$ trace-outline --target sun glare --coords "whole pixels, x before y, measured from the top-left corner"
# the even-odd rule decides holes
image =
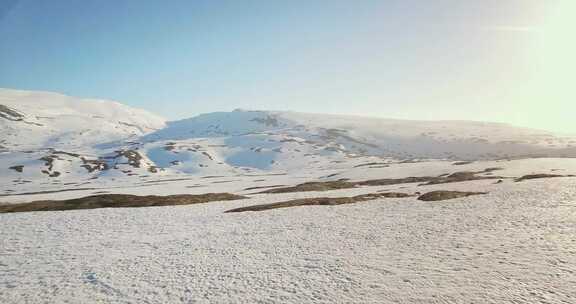
[[[568,131],[572,129],[573,121],[572,113],[576,112],[576,91],[574,82],[576,70],[576,0],[559,0],[553,2],[546,13],[543,23],[536,27],[531,34],[531,46],[529,52],[530,80],[521,86],[520,98],[518,112],[521,118],[520,124],[553,128],[559,131]]]
[[[535,50],[534,63],[537,73],[536,77],[542,89],[547,94],[554,93],[555,97],[572,100],[576,95],[573,87],[574,75],[576,68],[576,1],[570,0],[560,0],[555,2],[550,12],[540,30],[535,34]]]

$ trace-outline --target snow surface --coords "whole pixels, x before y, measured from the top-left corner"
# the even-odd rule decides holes
[[[0,104],[18,112],[23,116],[21,120],[14,121],[0,118],[0,127],[3,131],[0,135],[0,143],[7,151],[38,149],[56,147],[84,151],[92,145],[102,142],[108,142],[114,140],[122,140],[143,135],[150,132],[164,127],[165,120],[155,115],[142,110],[132,108],[113,101],[74,98],[56,93],[0,89]]]
[[[245,200],[178,206],[0,214],[0,303],[511,303],[576,303],[576,177],[561,177],[517,182],[513,179],[529,174],[576,175],[576,139],[502,124],[456,121],[430,122],[268,111],[242,111],[211,113],[176,122],[167,122],[152,114],[113,102],[84,100],[53,93],[0,89],[0,203],[5,204],[51,199],[65,199],[105,193],[119,193],[145,195],[196,194],[221,191],[249,196]],[[436,190],[481,191],[489,194],[438,202],[423,202],[412,198],[382,199],[349,205],[296,207],[259,212],[223,213],[233,208],[300,198],[349,196],[385,191],[423,193]],[[292,186],[303,182],[348,179],[356,181],[415,176],[435,176],[467,171],[480,172],[488,168],[500,168],[483,176],[502,176],[502,181],[491,179],[435,185],[402,184],[315,192],[260,194],[254,193],[277,186]]]
[[[129,208],[11,214],[0,214],[0,238],[2,242],[0,269],[0,299],[2,303],[76,302],[89,303],[350,303],[573,303],[576,298],[576,255],[574,251],[576,243],[576,179],[558,178],[517,183],[495,184],[491,181],[478,181],[443,185],[427,186],[427,191],[436,189],[488,191],[488,195],[438,202],[422,202],[415,199],[385,199],[343,206],[314,206],[232,214],[223,212],[231,208],[301,197],[316,197],[320,193],[299,193],[272,195],[256,195],[247,200],[172,207]],[[385,189],[387,187],[368,187],[322,193],[329,196],[351,195]],[[408,193],[423,189],[414,185],[401,189]]]

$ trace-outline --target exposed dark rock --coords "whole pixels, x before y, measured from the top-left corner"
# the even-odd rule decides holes
[[[318,191],[326,191],[331,190],[352,188],[356,187],[355,183],[343,181],[328,181],[326,182],[309,182],[290,187],[271,189],[260,192],[261,193],[286,193],[295,192]]]
[[[425,201],[437,201],[453,199],[458,198],[471,196],[475,195],[488,194],[485,192],[471,192],[449,191],[433,191],[424,194],[418,197],[418,200]]]
[[[341,173],[333,173],[335,174],[331,174],[326,176],[320,177],[323,179],[331,178],[339,175]]]
[[[115,158],[124,157],[128,160],[128,164],[132,166],[132,167],[139,168],[141,167],[141,162],[143,158],[137,151],[133,150],[119,150],[121,151],[116,151],[117,155],[116,154]]]
[[[22,165],[17,165],[15,166],[9,167],[9,169],[16,171],[20,173],[22,173],[24,168],[24,166]]]
[[[576,177],[575,175],[566,175],[548,174],[529,174],[531,175],[526,175],[516,179],[516,180],[514,181],[519,182],[526,180],[537,179],[548,178],[567,177]]]
[[[79,154],[73,153],[63,151],[59,151],[56,150],[52,151],[52,154],[59,154],[66,155],[78,158],[81,156]]]
[[[359,186],[383,186],[413,183],[424,183],[421,185],[429,185],[449,183],[478,180],[495,179],[501,179],[504,177],[494,176],[476,176],[479,174],[497,170],[497,168],[490,168],[479,172],[458,172],[447,175],[432,177],[427,176],[419,177],[394,178],[390,179],[380,179],[352,182],[343,180],[320,182],[309,182],[290,187],[271,189],[260,192],[261,193],[286,193],[295,192],[318,191],[325,191],[352,188]]]
[[[84,164],[80,166],[84,168],[90,173],[91,173],[95,171],[104,171],[109,170],[110,167],[106,161],[100,159],[94,160],[90,160],[83,158],[81,158]]]
[[[255,190],[259,189],[274,188],[283,187],[286,185],[272,185],[270,186],[258,186],[245,188],[244,191]],[[260,180],[263,181],[265,180]]]
[[[459,162],[455,162],[452,164],[458,166],[460,165],[465,165],[474,163],[471,161],[460,161]]]
[[[258,123],[266,125],[268,127],[278,127],[279,125],[278,119],[276,117],[269,115],[264,118],[257,117],[250,120],[251,121],[258,122]]]
[[[355,196],[353,197],[346,197],[330,198],[326,197],[298,199],[275,203],[268,204],[256,205],[228,210],[226,213],[231,213],[251,211],[261,211],[282,208],[317,205],[326,206],[330,206],[346,204],[350,204],[382,198],[400,198],[411,197],[412,195],[404,193],[387,192],[389,193],[375,193]]]
[[[371,162],[369,163],[365,163],[354,166],[354,168],[356,168],[368,166],[388,166],[388,164],[387,163],[377,162]]]
[[[168,142],[164,148],[166,151],[171,151],[175,149],[176,147],[175,148],[176,143],[170,142],[169,144]]]
[[[21,121],[24,119],[24,115],[14,109],[8,107],[4,105],[0,105],[0,118],[2,118],[13,121]]]
[[[500,168],[488,168],[484,170],[477,172],[468,171],[460,172],[456,172],[446,176],[441,176],[434,178],[430,180],[423,185],[429,185],[449,183],[469,181],[478,180],[497,179],[501,179],[504,177],[496,176],[477,176],[480,174],[490,173],[494,171],[500,170]]]
[[[49,172],[51,171],[45,170],[40,171],[44,174],[48,175],[50,177],[57,177],[61,175],[61,173],[57,171]]]
[[[74,191],[93,190],[98,188],[74,188],[72,189],[71,189],[51,190],[47,191],[29,192],[17,193],[4,194],[0,194],[0,197],[11,196],[18,196],[31,195],[44,194],[48,194],[66,192]],[[13,192],[15,191],[11,191],[9,192]]]
[[[484,171],[478,173],[486,173],[502,170],[504,169],[500,167],[491,167],[489,168],[484,169]]]
[[[208,153],[207,152],[203,152],[201,153],[210,159],[210,160],[214,161],[213,157]]]
[[[392,185],[410,183],[414,183],[427,182],[435,179],[435,177],[406,177],[408,178],[388,179],[382,179],[370,180],[358,182],[356,182],[357,185],[364,186],[379,186]]]
[[[246,197],[227,193],[209,193],[198,195],[181,195],[159,196],[143,196],[116,194],[106,194],[90,196],[76,199],[57,201],[38,201],[29,203],[13,204],[0,206],[0,213],[24,212],[39,211],[56,211],[86,209],[129,207],[145,207],[156,206],[185,205],[212,202],[210,201],[219,201],[243,199]]]
[[[53,164],[57,157],[53,156],[45,156],[39,159],[45,162],[45,166],[49,167],[48,168],[48,171],[51,171],[53,168]]]

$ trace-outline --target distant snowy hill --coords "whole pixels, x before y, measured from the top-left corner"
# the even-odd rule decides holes
[[[80,99],[54,93],[44,92],[35,92],[0,89],[0,127],[3,131],[0,135],[0,144],[9,151],[25,149],[58,148],[66,147],[76,149],[88,148],[92,145],[113,140],[125,140],[132,137],[137,137],[164,127],[164,119],[145,111],[128,107],[119,103],[105,100]]]
[[[238,111],[203,114],[193,118],[168,123],[167,127],[144,137],[147,140],[186,140],[195,138],[248,137],[257,135],[278,136],[287,136],[286,139],[298,138],[308,143],[329,147],[333,150],[353,154],[398,158],[402,159],[419,158],[462,159],[488,159],[514,157],[527,157],[551,154],[558,156],[563,153],[570,154],[570,147],[576,147],[576,140],[572,138],[561,138],[549,132],[516,127],[499,123],[460,121],[418,121],[386,119],[354,116],[297,113],[293,112]]]
[[[54,93],[21,91],[0,89],[0,182],[5,193],[25,191],[33,185],[35,189],[51,189],[65,186],[90,187],[100,184],[130,184],[145,183],[160,176],[185,179],[187,175],[216,176],[234,176],[269,172],[278,174],[298,172],[304,168],[311,170],[355,166],[366,163],[383,164],[392,161],[416,161],[420,159],[470,160],[532,157],[576,157],[576,139],[556,136],[548,132],[514,127],[505,124],[459,121],[410,121],[349,116],[262,111],[236,111],[204,114],[188,119],[170,122],[145,111],[131,108],[116,102],[78,99]]]

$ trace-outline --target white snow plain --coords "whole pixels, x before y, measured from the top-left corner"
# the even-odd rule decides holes
[[[412,184],[360,188],[322,192],[306,192],[279,194],[254,194],[245,200],[178,206],[0,214],[0,303],[13,303],[575,303],[576,296],[576,178],[565,177],[515,182],[508,179],[497,185],[493,179],[428,186]],[[485,191],[490,194],[437,202],[422,202],[413,198],[383,199],[342,206],[306,206],[258,212],[223,213],[232,208],[306,197],[347,196],[384,190],[409,193],[440,190]],[[497,175],[550,171],[564,168],[563,175],[576,172],[573,159],[502,161]],[[449,167],[442,163],[424,165],[429,174],[434,166],[452,171],[489,167],[491,163],[477,162],[469,165]],[[217,184],[205,187],[209,190],[220,189]],[[398,164],[405,167],[418,164]]]
[[[195,205],[0,214],[0,304],[25,303],[514,303],[576,303],[576,177],[558,177],[515,182],[514,178],[529,174],[576,175],[576,155],[576,138],[494,123],[451,121],[427,122],[285,112],[247,111],[212,113],[174,122],[114,102],[73,98],[56,93],[0,90],[0,204],[66,199],[106,193],[149,195],[192,194],[223,192],[246,195],[248,199]],[[436,176],[469,170],[503,178],[434,185],[402,184],[317,192],[258,194],[254,187],[292,186],[303,182]],[[436,190],[479,191],[489,194],[437,202],[422,202],[413,197],[376,200],[341,206],[305,206],[257,212],[223,213],[232,208],[283,201],[296,198],[339,197],[387,191],[416,194]],[[486,168],[501,168],[487,173]]]

